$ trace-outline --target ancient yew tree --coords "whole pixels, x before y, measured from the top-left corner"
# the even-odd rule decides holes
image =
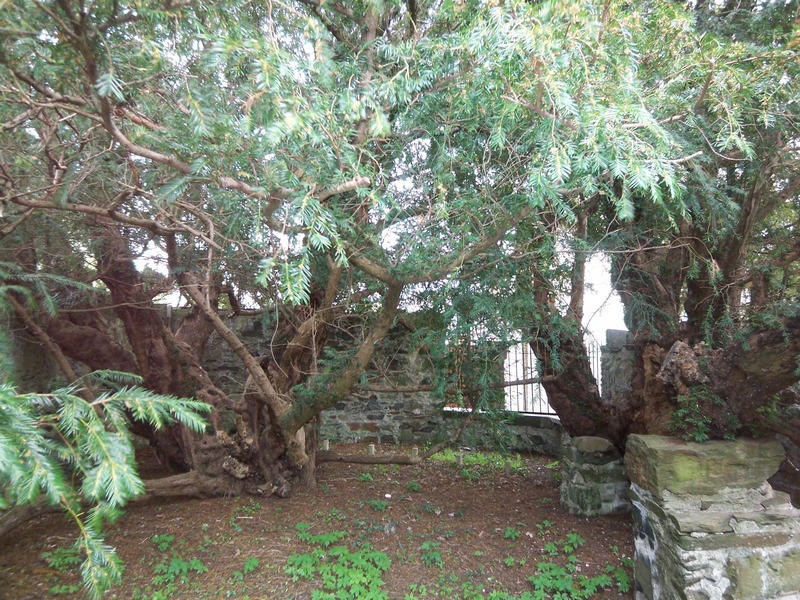
[[[546,284],[560,278],[557,273],[531,275],[532,294],[540,296],[541,319],[533,330],[532,345],[545,366],[544,383],[552,404],[570,432],[607,436],[622,447],[628,432],[679,434],[696,440],[778,432],[796,444],[800,443],[796,392],[792,387],[800,377],[800,317],[798,313],[798,213],[799,203],[797,3],[699,2],[690,12],[652,13],[647,30],[659,37],[681,40],[681,45],[661,44],[651,36],[640,57],[648,105],[664,133],[683,150],[677,193],[666,179],[650,190],[651,199],[663,198],[668,210],[654,210],[619,175],[647,180],[639,162],[609,162],[610,198],[630,208],[626,218],[600,198],[578,211],[569,237],[573,252],[564,280],[569,304],[555,311],[560,291]],[[590,372],[580,330],[586,250],[603,249],[611,259],[613,285],[623,300],[636,363],[630,392],[601,399]],[[634,129],[644,127],[644,122],[627,124]]]
[[[4,3],[0,19],[0,124],[1,259],[29,274],[53,273],[85,286],[53,286],[37,302],[15,302],[14,313],[60,365],[134,372],[152,392],[195,398],[212,406],[207,433],[140,428],[177,475],[151,484],[151,493],[215,494],[245,491],[288,494],[297,477],[313,480],[316,417],[359,385],[377,347],[406,311],[425,313],[408,338],[443,359],[436,365],[441,389],[454,384],[448,352],[472,329],[493,345],[523,330],[539,355],[549,396],[571,433],[601,433],[620,441],[630,430],[662,432],[680,397],[693,397],[682,363],[672,380],[661,367],[673,342],[708,343],[702,382],[745,424],[742,411],[779,410],[796,376],[796,279],[797,139],[797,57],[791,41],[790,2],[718,15],[715,7],[687,12],[675,3],[415,1],[398,0],[245,2],[21,0]],[[585,257],[595,248],[612,252],[616,287],[623,294],[644,362],[636,396],[602,404],[587,368],[580,330]],[[223,338],[249,375],[244,397],[228,397],[201,367],[204,346],[213,331]],[[269,355],[254,357],[225,323],[225,315],[257,310],[272,337]],[[156,302],[177,293],[188,312],[171,328]],[[749,387],[747,367],[774,370],[769,382]],[[748,345],[758,350],[766,365],[740,360]],[[471,372],[472,387],[485,387],[486,378]],[[4,285],[25,285],[10,275]]]

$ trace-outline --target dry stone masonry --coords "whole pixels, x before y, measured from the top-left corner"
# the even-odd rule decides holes
[[[636,541],[634,568],[637,600],[787,600],[800,598],[800,510],[793,508],[787,493],[775,491],[767,481],[777,470],[785,454],[779,442],[746,440],[689,443],[659,436],[632,435],[628,438],[625,461],[630,479]]]
[[[602,398],[606,404],[618,404],[620,400],[628,397],[633,390],[632,385],[636,369],[636,356],[629,332],[620,330],[606,330],[606,342],[601,351],[601,364]]]
[[[560,504],[571,513],[586,516],[592,516],[627,513],[630,509],[628,494],[629,485],[621,455],[611,442],[604,438],[589,436],[571,438],[564,434],[561,454],[562,480],[560,491]]]
[[[376,372],[367,372],[367,381],[378,379],[379,383],[362,387],[338,404],[322,413],[320,421],[320,437],[331,441],[394,444],[421,444],[437,442],[450,436],[460,429],[464,416],[463,412],[444,410],[444,402],[431,392],[432,375],[427,357],[418,351],[408,351],[390,334],[383,347],[379,348],[374,361],[382,367]],[[500,435],[505,448],[555,456],[559,454],[563,429],[558,419],[543,416],[523,415],[509,415],[508,422],[498,431],[492,431],[492,425],[479,420],[467,430],[462,443],[472,447],[496,446]],[[203,365],[217,384],[233,398],[241,394],[246,376],[238,359],[215,333],[211,335],[203,359]],[[250,351],[257,355],[269,355],[271,332],[258,317],[230,317],[225,323],[234,330]],[[390,384],[379,376],[389,375]]]

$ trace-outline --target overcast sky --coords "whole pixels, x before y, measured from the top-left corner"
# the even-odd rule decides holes
[[[584,325],[601,345],[605,343],[605,330],[610,329],[627,329],[624,323],[622,304],[618,296],[611,288],[608,260],[598,255],[594,255],[587,264],[586,278],[587,288],[585,297],[584,318]]]

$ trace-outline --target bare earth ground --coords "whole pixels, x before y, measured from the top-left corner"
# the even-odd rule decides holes
[[[366,541],[391,559],[391,567],[382,575],[387,598],[481,598],[496,590],[517,594],[533,589],[528,581],[540,562],[568,563],[562,551],[555,557],[549,556],[575,532],[586,542],[574,552],[575,575],[597,576],[608,566],[617,568],[633,553],[630,517],[579,518],[559,507],[557,474],[550,457],[526,456],[509,471],[502,467],[469,463],[469,451],[463,467],[435,460],[413,466],[372,466],[332,463],[319,466],[317,490],[298,489],[290,499],[244,497],[177,501],[166,504],[140,504],[132,506],[107,537],[126,564],[124,583],[105,594],[109,598],[223,598],[306,599],[323,586],[320,579],[294,581],[284,570],[289,556],[309,553],[312,547],[298,538],[297,523],[306,523],[311,534],[347,531],[347,537],[335,543],[357,548]],[[75,531],[60,517],[44,517],[25,525],[0,541],[0,599],[83,598],[72,586],[79,581],[75,571],[60,572],[63,560],[44,560],[41,554],[68,547]],[[632,592],[621,593],[614,585],[598,592],[593,598],[633,598]],[[364,446],[336,445],[339,453],[365,453]],[[378,447],[378,453],[409,452],[408,448]]]

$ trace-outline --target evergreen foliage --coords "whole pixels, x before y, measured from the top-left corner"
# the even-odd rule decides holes
[[[408,336],[434,363],[436,392],[490,411],[498,402],[490,387],[498,348],[520,338],[535,345],[550,385],[568,384],[581,346],[582,259],[594,251],[607,251],[637,341],[706,341],[721,349],[769,323],[790,333],[798,302],[798,100],[800,96],[796,0],[677,3],[673,1],[386,0],[253,2],[8,0],[0,12],[0,303],[13,295],[39,323],[85,327],[100,341],[114,341],[113,327],[95,309],[114,311],[130,343],[110,346],[149,378],[144,386],[182,396],[200,389],[219,411],[246,412],[190,368],[203,341],[173,345],[167,327],[151,319],[154,300],[166,293],[180,294],[211,321],[222,309],[258,308],[275,334],[270,349],[280,368],[262,369],[237,340],[229,341],[257,383],[272,432],[249,431],[254,439],[276,439],[291,449],[296,431],[359,385],[375,349],[402,311],[419,312],[421,323]],[[127,416],[160,428],[175,420],[199,430],[198,405],[147,391],[106,372],[97,399],[83,399],[79,382],[49,394],[27,395],[6,383],[7,465],[24,455],[22,471],[8,471],[9,503],[32,501],[39,494],[76,512],[80,497],[98,507],[84,525],[88,531],[141,488],[127,461]],[[562,422],[573,428],[566,409],[585,421],[616,418],[623,437],[632,400],[614,414],[590,391],[561,404]],[[765,401],[797,380],[773,375]],[[87,556],[106,556],[94,533],[84,537]],[[63,317],[65,307],[92,314],[84,322]],[[327,345],[327,330],[339,330],[339,346]],[[734,408],[739,399],[714,391]],[[594,424],[606,436],[610,423]]]
[[[130,432],[128,415],[161,427],[177,422],[196,432],[203,432],[205,424],[201,416],[209,407],[196,401],[155,394],[135,385],[141,378],[119,373],[93,373],[96,381],[126,383],[123,387],[102,393],[94,400],[88,401],[79,395],[82,389],[81,382],[45,394],[21,393],[7,380],[0,384],[0,480],[3,490],[0,503],[5,510],[42,501],[61,508],[78,525],[79,537],[75,544],[84,558],[81,568],[84,583],[90,597],[99,597],[102,591],[120,580],[122,569],[113,549],[103,541],[103,526],[117,519],[121,509],[128,501],[144,494],[144,486],[137,472],[134,443]]]
[[[130,429],[130,419],[146,422],[158,429],[178,423],[197,433],[205,431],[204,415],[211,407],[193,400],[154,393],[141,387],[142,377],[108,370],[93,372],[66,386],[47,393],[24,393],[14,385],[11,365],[3,361],[0,368],[0,509],[9,510],[42,502],[58,507],[76,523],[80,535],[73,547],[82,557],[81,573],[88,595],[96,599],[107,588],[120,580],[122,568],[114,549],[104,542],[103,525],[115,522],[128,501],[145,493],[144,485],[137,471],[134,442]],[[45,288],[45,281],[72,288],[81,286],[65,278],[50,275],[23,273],[16,265],[1,264],[0,271],[0,312],[8,312],[7,297],[14,293],[32,303],[36,299],[26,286],[9,282],[15,280],[31,285],[53,306],[56,301]],[[5,336],[0,342],[0,356],[10,356],[9,339]]]

